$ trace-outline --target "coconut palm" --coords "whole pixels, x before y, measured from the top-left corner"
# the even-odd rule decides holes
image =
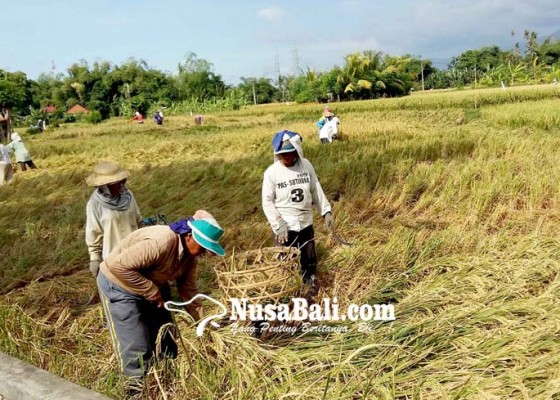
[[[344,94],[359,99],[377,97],[383,94],[394,95],[402,95],[407,93],[410,88],[413,77],[407,71],[407,67],[411,60],[406,57],[396,57],[384,56],[380,51],[365,51],[361,54],[356,52],[345,57],[346,63],[344,68],[340,69],[337,81],[343,87]]]
[[[376,79],[379,75],[382,64],[382,52],[367,50],[361,54],[358,52],[350,54],[345,57],[345,66],[339,71],[340,73],[337,78],[337,82],[344,88],[344,93],[347,94],[362,91],[371,94],[371,90]]]

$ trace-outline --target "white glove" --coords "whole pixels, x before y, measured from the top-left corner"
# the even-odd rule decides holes
[[[284,244],[288,239],[288,227],[286,222],[282,219],[283,220],[279,221],[279,226],[275,232],[277,241],[281,244]]]
[[[96,278],[99,272],[100,260],[90,260],[89,268],[94,278]]]
[[[334,223],[333,217],[331,212],[329,212],[324,215],[324,220],[327,230],[332,230]]]

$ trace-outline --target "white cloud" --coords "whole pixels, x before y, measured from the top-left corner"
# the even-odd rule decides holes
[[[392,54],[412,53],[434,58],[443,59],[458,55],[467,50],[493,45],[497,45],[503,48],[510,48],[515,41],[523,43],[523,31],[526,29],[538,32],[540,38],[549,34],[560,28],[560,4],[559,0],[517,0],[513,3],[509,0],[456,0],[452,1],[442,0],[413,0],[412,4],[389,19],[377,21],[374,32],[382,51]],[[515,36],[510,36],[513,29]]]
[[[280,8],[276,6],[270,6],[272,7],[265,8],[258,11],[258,15],[259,17],[269,21],[276,21],[280,19],[285,15],[284,11]]]
[[[337,24],[309,24],[309,16],[302,12],[297,13],[285,6],[285,11],[290,17],[288,30],[278,24],[270,24],[255,36],[258,43],[274,49],[273,53],[279,54],[281,67],[293,71],[295,59],[292,49],[297,46],[300,68],[304,69],[308,64],[311,68],[328,69],[335,64],[340,65],[344,63],[343,57],[353,52],[367,50],[379,50],[386,54],[394,55],[411,54],[431,59],[437,68],[445,68],[452,57],[457,56],[469,49],[476,49],[486,46],[497,45],[504,49],[512,48],[515,42],[520,42],[523,49],[523,33],[525,29],[538,32],[540,38],[560,29],[560,0],[491,0],[396,0],[400,7],[394,7],[364,0],[338,0]],[[261,10],[259,16],[271,20],[271,9]],[[360,13],[354,14],[357,6]],[[510,35],[513,29],[515,36]]]
[[[413,13],[414,20],[423,22],[427,28],[426,33],[436,36],[449,34],[454,36],[462,34],[480,36],[501,34],[506,36],[513,30],[525,29],[538,30],[545,29],[555,23],[557,26],[560,15],[560,3],[556,0],[518,0],[514,2],[507,0],[494,0],[490,2],[486,0],[458,0],[451,2],[440,0],[428,0],[417,4]]]

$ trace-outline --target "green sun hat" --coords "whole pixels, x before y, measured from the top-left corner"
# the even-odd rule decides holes
[[[187,222],[188,226],[192,229],[192,235],[196,242],[207,250],[219,256],[224,256],[225,252],[222,246],[218,242],[225,232],[220,226],[214,218],[205,218]]]

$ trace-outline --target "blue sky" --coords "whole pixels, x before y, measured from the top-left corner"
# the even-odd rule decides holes
[[[283,74],[295,73],[297,64],[302,69],[326,70],[344,63],[343,56],[352,52],[371,49],[394,55],[413,54],[432,59],[436,67],[444,68],[451,57],[469,49],[495,44],[505,48],[518,41],[523,44],[523,30],[535,30],[542,37],[560,29],[560,0],[409,0],[377,1],[373,0],[273,1],[161,0],[157,1],[131,0],[95,0],[87,2],[60,0],[0,0],[2,10],[0,60],[0,69],[26,72],[34,80],[43,72],[50,72],[54,62],[56,72],[65,73],[68,66],[83,59],[89,62],[107,60],[119,64],[131,57],[144,60],[152,67],[173,73],[177,72],[177,65],[190,51],[212,63],[215,71],[228,83],[236,84],[240,77],[261,76],[272,77],[276,75],[275,57]]]

